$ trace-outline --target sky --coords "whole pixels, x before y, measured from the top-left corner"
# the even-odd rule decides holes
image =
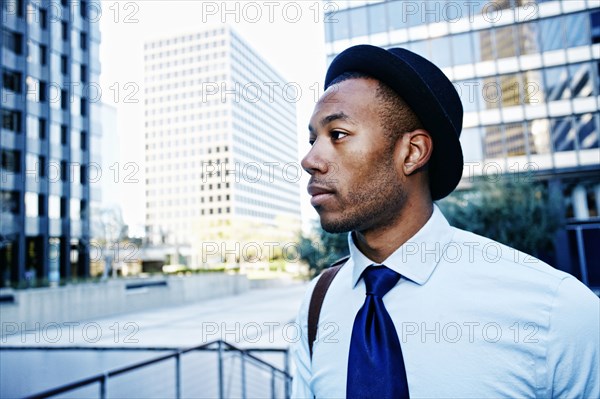
[[[199,31],[211,26],[226,24],[231,26],[269,63],[288,81],[298,83],[303,91],[296,104],[299,148],[298,162],[308,150],[308,134],[307,127],[315,102],[315,84],[322,85],[326,68],[323,20],[323,1],[200,1],[196,0],[180,1],[158,0],[126,1],[102,1],[102,11],[99,20],[102,39],[100,48],[102,101],[116,107],[120,167],[131,161],[140,166],[135,176],[139,183],[126,183],[119,180],[120,202],[125,222],[130,225],[130,234],[140,233],[144,223],[145,191],[144,184],[144,89],[143,46],[146,41]],[[305,188],[308,177],[306,173],[301,183],[303,227],[307,229],[316,215],[310,204]]]

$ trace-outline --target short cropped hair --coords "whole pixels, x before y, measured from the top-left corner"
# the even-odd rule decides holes
[[[388,132],[387,136],[393,144],[404,132],[410,132],[423,127],[422,123],[405,101],[397,93],[384,83],[378,80],[378,89],[375,97],[381,100],[382,107],[379,113],[381,120],[381,126]],[[330,86],[347,80],[360,78],[371,79],[377,79],[367,74],[360,72],[346,72],[336,77],[330,84]]]

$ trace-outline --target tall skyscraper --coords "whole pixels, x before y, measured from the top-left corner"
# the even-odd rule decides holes
[[[329,63],[342,50],[353,44],[368,43],[385,47],[405,47],[433,61],[454,83],[462,99],[465,113],[461,140],[467,166],[463,180],[475,174],[530,172],[564,195],[564,215],[568,223],[559,244],[557,266],[567,269],[585,281],[593,277],[595,284],[600,284],[600,268],[590,268],[591,261],[600,255],[592,242],[600,239],[600,156],[599,145],[600,123],[600,14],[597,1],[545,1],[525,0],[457,1],[344,1],[335,3],[336,7],[325,7],[325,28]]]
[[[0,138],[1,159],[0,178],[0,286],[26,284],[35,278],[39,282],[57,282],[61,279],[75,277],[89,276],[89,206],[91,198],[88,176],[91,152],[95,151],[100,134],[97,84],[100,72],[99,51],[100,35],[97,20],[100,14],[100,3],[92,0],[29,1],[23,0],[2,0],[0,10],[0,19],[2,24],[1,53],[2,80],[1,95],[2,124]]]
[[[293,234],[300,228],[299,182],[301,171],[297,158],[297,145],[295,111],[296,90],[293,84],[288,83],[235,32],[226,26],[152,41],[145,44],[145,79],[146,219],[150,236],[175,244],[191,244],[197,257],[202,253],[226,250],[233,254],[236,244],[257,240],[261,233],[271,230]],[[207,264],[207,258],[203,257],[194,260],[195,265]],[[209,252],[206,246],[209,241],[212,248]]]

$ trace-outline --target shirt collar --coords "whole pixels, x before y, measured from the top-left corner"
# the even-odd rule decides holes
[[[434,203],[432,215],[423,227],[411,238],[390,255],[382,264],[397,272],[404,277],[420,285],[425,284],[430,277],[443,255],[443,251],[447,243],[451,240],[453,232],[451,227],[438,207]],[[349,232],[348,241],[350,256],[353,263],[353,272],[352,287],[356,286],[364,270],[375,263],[362,253],[354,244],[353,235]]]

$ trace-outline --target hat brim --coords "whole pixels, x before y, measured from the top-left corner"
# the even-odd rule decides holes
[[[451,90],[447,87],[440,88],[432,87],[432,79],[426,77],[428,73],[430,77],[440,74],[447,80],[439,68],[416,54],[400,48],[388,50],[369,45],[359,45],[350,48],[339,54],[332,62],[327,71],[325,82],[326,90],[335,78],[346,72],[361,72],[383,82],[401,96],[416,114],[427,131],[433,136],[433,150],[429,165],[429,173],[431,196],[434,201],[445,197],[455,189],[461,179],[463,170],[463,156],[459,136],[462,126],[462,107],[459,96],[450,82]],[[446,108],[440,102],[456,104],[460,109],[460,123],[453,122]],[[439,96],[451,96],[444,98],[440,100]]]

